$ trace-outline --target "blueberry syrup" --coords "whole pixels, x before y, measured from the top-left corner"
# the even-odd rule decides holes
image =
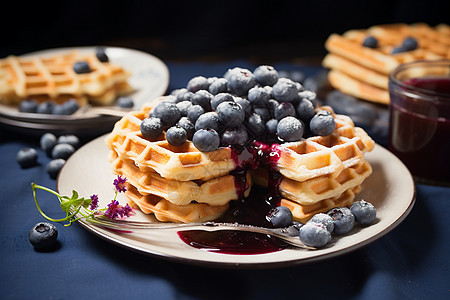
[[[273,225],[268,221],[266,217],[271,209],[279,205],[281,198],[279,191],[279,185],[282,178],[281,174],[277,170],[277,164],[280,154],[279,145],[275,144],[270,145],[260,142],[253,142],[249,147],[238,149],[232,148],[232,157],[237,167],[232,173],[235,179],[235,188],[239,196],[238,200],[230,202],[230,209],[217,222],[239,223],[242,224],[273,228]],[[208,231],[200,230],[178,231],[179,237],[190,246],[212,252],[227,254],[238,254],[243,255],[269,253],[279,251],[287,247],[286,243],[277,238],[267,235],[255,233],[233,231],[227,230]],[[244,192],[249,188],[246,178],[247,171],[255,170],[260,166],[268,169],[268,189],[254,185],[249,196],[244,198]]]

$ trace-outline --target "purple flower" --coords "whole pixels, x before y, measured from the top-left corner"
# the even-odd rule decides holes
[[[121,217],[129,217],[131,213],[134,210],[129,206],[128,202],[121,210],[122,210]]]
[[[117,218],[119,215],[119,202],[116,200],[112,200],[111,203],[108,204],[108,208],[104,214],[107,218],[112,219],[112,220]]]
[[[90,196],[91,202],[90,206],[90,210],[95,210],[98,206],[98,195],[96,194],[94,194]]]
[[[113,184],[118,192],[125,192],[127,189],[125,184],[127,180],[126,176],[125,178],[124,176],[123,179],[121,175],[118,175],[117,179],[114,180]]]

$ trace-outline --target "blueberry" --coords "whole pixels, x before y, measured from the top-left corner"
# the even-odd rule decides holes
[[[194,94],[191,99],[192,104],[197,105],[199,105],[207,112],[212,110],[211,105],[211,100],[212,100],[214,96],[206,90],[200,90],[195,93]]]
[[[45,101],[41,103],[40,103],[37,108],[36,112],[38,113],[45,114],[52,114],[55,104],[53,101]]]
[[[167,101],[162,101],[155,107],[150,111],[150,117],[154,117],[160,119],[164,127],[168,128],[176,124],[181,117],[181,113],[177,107],[175,103]]]
[[[292,142],[301,140],[302,137],[304,132],[304,127],[301,121],[294,117],[289,116],[282,119],[278,122],[277,130],[277,134],[280,139],[286,142]]]
[[[322,111],[317,112],[311,120],[309,124],[312,134],[315,135],[325,136],[329,135],[335,130],[336,126],[336,124],[334,118],[330,112],[325,110],[320,110]]]
[[[50,178],[55,179],[56,179],[61,169],[64,165],[66,161],[64,159],[60,158],[56,159],[54,159],[49,162],[46,166],[46,171],[50,177]]]
[[[166,138],[169,144],[173,145],[174,146],[180,146],[184,144],[186,142],[187,138],[187,133],[183,128],[176,126],[172,126],[167,130],[166,134]]]
[[[53,148],[57,143],[57,139],[55,135],[51,133],[46,133],[42,135],[40,139],[40,143],[41,149],[45,151],[48,156],[51,157],[51,153]]]
[[[274,113],[274,117],[278,120],[280,120],[288,116],[295,117],[296,115],[296,111],[292,103],[288,102],[282,102],[275,108]]]
[[[217,113],[213,112],[208,112],[199,116],[199,117],[195,123],[195,130],[206,129],[213,129],[217,132],[220,132],[221,126]]]
[[[83,74],[90,73],[91,71],[91,69],[89,65],[86,61],[82,61],[74,63],[73,68],[74,72],[78,74]]]
[[[218,78],[218,79],[211,83],[208,89],[211,94],[216,95],[220,93],[228,92],[227,91],[228,89],[227,84],[227,80],[224,78]]]
[[[252,135],[254,137],[259,137],[264,135],[265,131],[265,124],[262,118],[259,114],[253,113],[252,113],[247,120],[246,124],[248,131],[248,133]]]
[[[318,213],[314,215],[308,222],[319,223],[325,226],[326,229],[331,233],[333,232],[334,228],[334,221],[332,217],[327,214],[323,213]]]
[[[256,81],[259,84],[263,86],[271,86],[275,84],[278,80],[278,73],[276,69],[274,67],[266,65],[261,65],[256,68],[253,73]]]
[[[377,48],[378,46],[378,40],[373,36],[368,36],[363,40],[363,44],[361,44],[365,47],[372,48]]]
[[[163,124],[160,118],[151,117],[147,117],[149,118],[146,118],[141,122],[140,129],[141,132],[143,137],[151,141],[156,139],[162,134],[163,130]]]
[[[248,139],[248,134],[244,126],[235,128],[231,129],[226,129],[222,135],[221,142],[222,145],[227,146],[237,145],[244,146]]]
[[[22,168],[28,168],[37,165],[37,161],[38,155],[36,150],[32,148],[25,148],[18,151],[18,152],[16,156],[16,160]]]
[[[37,249],[49,249],[55,246],[57,240],[58,232],[56,228],[53,224],[44,222],[40,222],[35,225],[29,232],[29,240],[32,245]]]
[[[275,118],[275,109],[278,107],[279,103],[279,102],[273,99],[270,99],[267,104],[267,107],[272,118]]]
[[[220,137],[218,133],[214,130],[212,129],[201,129],[197,131],[196,131],[193,137],[193,143],[195,147],[199,150],[203,152],[210,152],[218,149],[218,148],[220,144]]]
[[[79,147],[80,143],[80,142],[79,138],[75,135],[71,134],[66,134],[68,135],[61,135],[57,140],[57,144],[68,144],[72,145],[75,149]]]
[[[104,48],[99,47],[99,48],[96,49],[96,56],[99,61],[103,63],[108,62],[109,62],[109,58],[106,53]]]
[[[309,123],[314,116],[315,114],[315,109],[313,104],[310,100],[304,99],[303,99],[297,103],[296,108],[297,115],[303,122],[308,123]]]
[[[307,222],[305,225],[300,228],[299,235],[300,239],[304,244],[308,246],[317,248],[321,248],[325,246],[330,242],[331,238],[331,234],[326,228],[323,224],[311,222]]]
[[[308,90],[304,90],[300,92],[299,93],[300,100],[304,100],[302,99],[309,100],[314,106],[316,105],[318,100],[317,99],[317,94],[315,92]]]
[[[30,113],[36,113],[38,106],[37,102],[35,100],[31,99],[27,99],[20,102],[19,107],[19,112]]]
[[[299,99],[298,93],[300,92],[299,87],[296,83],[289,79],[284,78],[280,78],[274,86],[273,84],[272,93],[272,97],[276,100],[280,102],[293,102]]]
[[[180,112],[182,117],[187,117],[188,112],[190,107],[192,106],[192,102],[188,101],[180,101],[182,102],[178,102],[176,105]]]
[[[222,92],[214,96],[212,100],[211,101],[211,106],[212,110],[216,110],[218,105],[222,103],[223,102],[234,102],[234,98],[231,94]]]
[[[247,116],[251,114],[252,113],[252,109],[251,102],[249,100],[239,97],[234,97],[234,101],[239,104],[243,108],[246,115]]]
[[[199,117],[205,113],[204,109],[199,105],[192,105],[188,110],[188,112],[187,117],[194,123],[196,122]]]
[[[134,106],[134,102],[132,98],[131,97],[123,96],[124,97],[119,97],[117,101],[117,105],[122,108],[132,108]]]
[[[188,84],[187,85],[187,90],[190,92],[195,93],[200,90],[208,90],[210,83],[207,78],[206,78],[203,76],[196,76],[189,80]]]
[[[407,51],[409,51],[414,50],[418,48],[418,43],[416,39],[412,37],[408,37],[403,40],[402,45],[401,47]]]
[[[391,54],[395,54],[400,53],[407,51],[407,50],[401,47],[394,47],[391,52]]]
[[[288,208],[284,206],[278,206],[268,211],[270,212],[266,215],[266,219],[276,228],[281,227],[287,227],[292,225],[293,223],[293,217],[292,213],[289,208]]]
[[[259,115],[260,115],[263,122],[267,122],[271,117],[270,113],[268,109],[264,107],[254,107],[253,112]]]
[[[255,86],[248,91],[248,99],[254,107],[265,107],[267,104],[270,98],[270,94],[265,88],[261,87]]]
[[[247,95],[250,89],[256,85],[256,81],[253,74],[249,70],[243,69],[238,69],[230,72],[228,80],[228,90],[238,96],[243,96]]]
[[[177,102],[187,101],[191,101],[192,97],[195,94],[191,92],[190,92],[186,89],[181,89],[179,93],[176,94],[176,102],[179,103]]]
[[[176,126],[183,128],[186,131],[188,140],[192,140],[193,136],[193,135],[195,132],[195,126],[191,121],[190,119],[186,117],[182,117],[177,123]]]
[[[59,115],[70,115],[74,113],[79,109],[79,105],[77,101],[75,99],[71,99],[59,105],[55,105],[53,108],[52,114]]]
[[[267,121],[265,127],[266,125],[266,129],[269,136],[275,136],[275,135],[277,131],[278,120],[276,119],[271,119]]]
[[[72,145],[63,143],[65,144],[56,144],[52,150],[52,158],[56,159],[58,158],[67,159],[75,152],[75,148]]]
[[[333,218],[334,224],[334,228],[333,233],[339,235],[345,234],[352,230],[352,229],[354,225],[355,218],[354,216],[348,208],[344,207],[336,207],[338,208],[334,208],[327,212],[327,214]]]
[[[350,210],[354,216],[356,221],[357,222],[362,225],[369,225],[373,223],[376,217],[376,210],[374,206],[370,203],[367,202],[363,200],[355,202],[351,205]]]
[[[244,121],[245,117],[245,113],[241,106],[238,103],[226,101],[218,105],[216,109],[217,115],[220,122],[227,128],[234,127],[239,125]]]

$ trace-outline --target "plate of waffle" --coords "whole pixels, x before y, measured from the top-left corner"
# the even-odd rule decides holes
[[[40,51],[21,56],[11,55],[0,60],[0,124],[27,134],[40,133],[44,131],[68,131],[90,135],[107,132],[122,115],[134,107],[139,107],[145,102],[165,93],[169,82],[169,72],[167,67],[159,58],[147,53],[132,49],[116,47],[78,47],[74,48],[60,48]],[[69,113],[62,112],[56,113],[56,108],[61,107],[70,100],[78,109]],[[18,109],[22,102],[31,100],[35,104],[37,111]],[[122,97],[128,97],[131,101],[126,108],[118,106],[118,99]],[[85,70],[79,67],[81,62],[88,66]],[[76,70],[75,64],[80,64]]]
[[[415,196],[415,185],[407,168],[390,152],[373,141],[361,128],[356,127],[349,117],[335,114],[336,128],[331,135],[309,137],[297,142],[285,143],[269,149],[277,154],[276,167],[279,172],[278,191],[281,195],[280,204],[289,208],[295,220],[303,223],[319,212],[326,212],[334,207],[346,206],[363,199],[373,204],[377,210],[377,218],[371,226],[355,226],[352,231],[344,235],[334,237],[326,247],[313,250],[285,247],[275,251],[246,254],[227,254],[209,249],[196,247],[182,239],[182,229],[172,228],[161,229],[113,230],[84,221],[79,221],[82,226],[92,233],[117,245],[148,255],[179,262],[216,267],[233,267],[252,268],[279,267],[327,259],[348,253],[365,246],[388,233],[405,219],[413,207]],[[138,126],[148,114],[152,106],[144,105],[140,111],[130,112],[115,124],[113,131],[88,143],[72,155],[62,169],[57,181],[58,192],[63,195],[70,194],[74,189],[81,195],[97,194],[100,200],[100,206],[106,206],[110,200],[111,184],[118,175],[127,177],[127,191],[117,198],[122,205],[128,204],[134,208],[135,214],[127,220],[154,224],[208,222],[218,220],[231,211],[234,216],[237,211],[232,211],[233,204],[243,198],[264,202],[264,197],[252,197],[254,192],[269,190],[271,180],[264,171],[257,169],[250,173],[234,173],[243,157],[237,157],[230,147],[221,147],[211,152],[200,152],[189,140],[181,146],[170,145],[165,138],[151,142],[143,137]],[[250,210],[259,217],[265,218],[265,214],[258,216],[259,210]],[[240,152],[247,158],[251,153]],[[258,150],[265,151],[260,144]]]

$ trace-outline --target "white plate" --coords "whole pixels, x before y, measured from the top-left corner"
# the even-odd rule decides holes
[[[112,63],[119,65],[131,73],[131,76],[128,81],[135,92],[130,95],[135,103],[134,108],[139,109],[143,104],[162,95],[166,92],[169,82],[169,72],[167,66],[158,58],[147,53],[132,49],[116,47],[103,47]],[[95,129],[101,126],[107,126],[112,124],[119,118],[112,116],[103,116],[96,114],[79,114],[68,116],[48,115],[25,113],[20,113],[16,107],[0,104],[0,123],[10,126],[20,127],[26,129],[44,130],[61,129],[73,131]],[[95,53],[96,47],[76,47],[74,48],[59,48],[46,50],[30,53],[24,56],[39,55],[49,55],[67,52],[74,50],[78,50],[82,53]]]
[[[399,224],[408,214],[412,208],[415,200],[415,186],[412,178],[406,167],[390,152],[377,144],[375,149],[366,155],[373,168],[373,173],[363,184],[362,191],[357,195],[357,199],[364,199],[374,205],[377,209],[377,218],[375,223],[368,227],[357,227],[349,234],[339,237],[334,237],[330,246],[319,250],[287,249],[277,252],[254,255],[233,255],[209,252],[191,247],[180,240],[175,229],[156,229],[136,231],[132,233],[121,233],[95,226],[85,222],[79,223],[94,234],[111,242],[143,253],[177,261],[217,267],[238,267],[249,268],[276,267],[321,260],[344,254],[353,251],[366,245],[386,234]],[[74,189],[82,196],[88,197],[93,194],[98,194],[100,199],[100,207],[105,207],[113,196],[112,183],[115,177],[112,173],[110,164],[107,160],[108,150],[104,142],[104,136],[92,141],[81,148],[70,157],[61,171],[57,181],[57,190],[63,195],[70,195]],[[154,220],[150,217],[138,211],[131,219],[136,220]],[[122,193],[117,199],[123,204],[127,203]]]

